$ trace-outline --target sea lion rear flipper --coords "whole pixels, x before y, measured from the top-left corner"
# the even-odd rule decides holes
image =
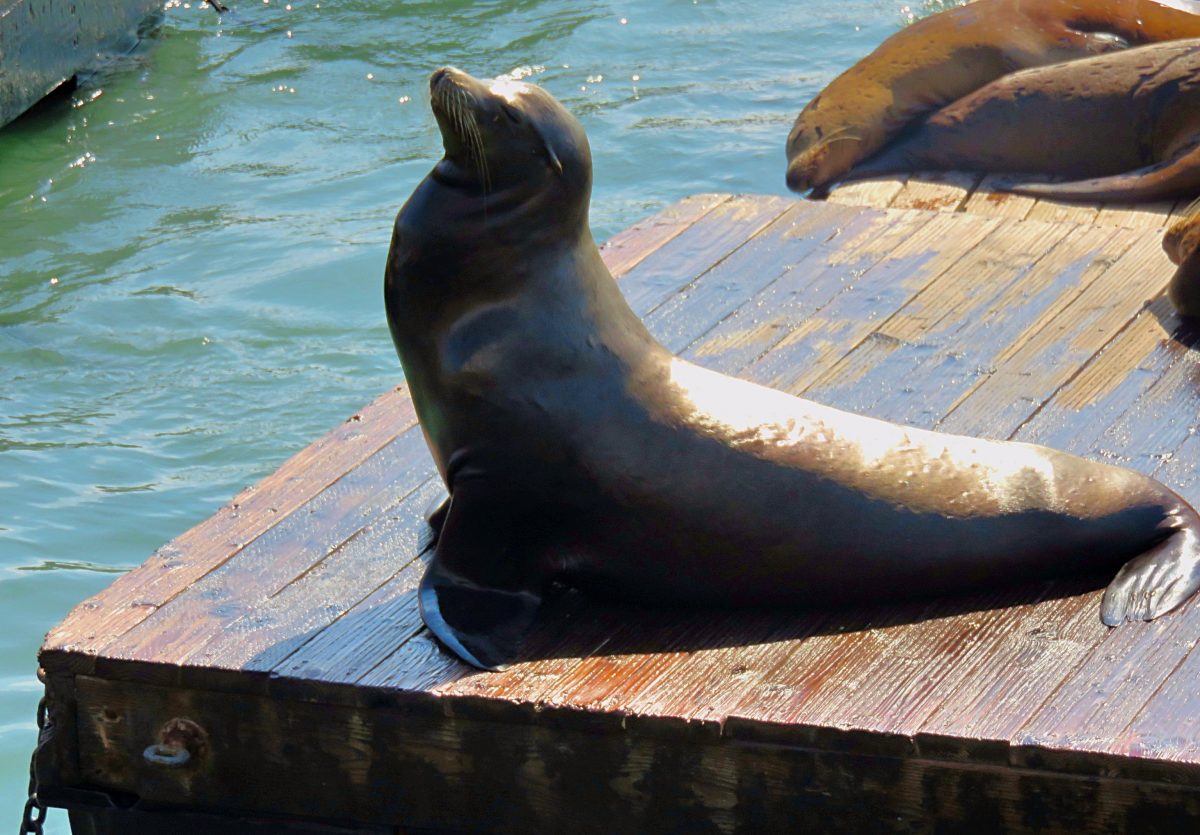
[[[1173,530],[1168,536],[1146,552],[1125,564],[1106,589],[1101,602],[1101,619],[1107,626],[1116,626],[1125,621],[1149,621],[1178,607],[1200,588],[1200,532],[1196,513],[1185,505],[1171,514],[1164,524]]]
[[[1067,200],[1144,201],[1197,193],[1200,189],[1200,146],[1193,146],[1163,162],[1108,177],[1059,183],[1042,183],[1026,182],[996,183],[999,190],[1040,198]]]
[[[488,501],[485,490],[471,483],[455,488],[448,510],[436,514],[444,517],[433,558],[429,563],[420,584],[418,598],[423,621],[445,647],[470,665],[489,670],[500,670],[517,656],[524,638],[533,623],[542,600],[543,579],[531,554],[520,550],[512,520],[502,501]]]

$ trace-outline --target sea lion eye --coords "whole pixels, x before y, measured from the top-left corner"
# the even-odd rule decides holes
[[[501,110],[510,121],[515,124],[520,124],[521,118],[519,111],[507,104],[501,103]]]

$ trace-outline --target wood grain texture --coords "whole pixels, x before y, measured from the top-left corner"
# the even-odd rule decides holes
[[[839,185],[830,193],[827,199],[829,203],[854,206],[872,206],[881,208],[888,207],[905,186],[908,177],[900,176],[892,176],[865,180]]]
[[[903,187],[888,205],[893,208],[905,208],[944,211],[959,211],[982,178],[981,174],[950,172],[920,172],[910,175]]]

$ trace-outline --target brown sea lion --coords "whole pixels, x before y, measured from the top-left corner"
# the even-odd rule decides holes
[[[684,362],[659,345],[625,301],[588,231],[591,157],[582,127],[551,96],[535,86],[513,81],[482,82],[454,69],[441,69],[431,76],[432,103],[446,152],[397,215],[386,271],[385,298],[389,325],[429,447],[450,493],[449,505],[431,520],[441,528],[418,594],[424,622],[447,647],[472,665],[497,669],[515,656],[552,581],[655,604],[730,605],[806,605],[928,596],[1075,573],[1117,571],[1100,607],[1105,624],[1156,617],[1180,604],[1200,586],[1200,516],[1166,486],[1137,473],[1036,446],[934,433],[847,413]]]
[[[1178,268],[1168,287],[1168,297],[1182,316],[1200,317],[1200,199],[1190,205],[1167,231],[1163,241],[1163,246],[1169,257]]]
[[[879,48],[835,79],[801,111],[787,140],[788,186],[795,191],[824,190],[857,163],[872,155],[912,121],[964,96],[1002,76],[1020,69],[1064,61],[1141,44],[1200,36],[1200,3],[1195,0],[979,0],[921,19],[887,39]]]
[[[1200,39],[1187,39],[1026,70],[1002,77],[915,124],[877,155],[850,170],[845,179],[916,170],[956,170],[1056,175],[1091,179],[1062,183],[1011,183],[1003,189],[1048,198],[1123,201],[1163,199],[1200,193]]]

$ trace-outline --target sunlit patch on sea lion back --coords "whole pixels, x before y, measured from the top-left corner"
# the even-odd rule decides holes
[[[446,647],[476,667],[497,668],[514,659],[552,581],[657,605],[821,605],[935,595],[1057,576],[1121,570],[1101,604],[1104,623],[1156,617],[1181,603],[1200,586],[1200,516],[1170,490],[1147,476],[1041,447],[941,434],[855,415],[690,364],[666,351],[629,307],[586,227],[591,168],[586,136],[577,120],[548,94],[532,85],[512,104],[457,70],[452,78],[475,93],[480,136],[497,182],[494,194],[480,193],[457,160],[442,159],[398,214],[384,283],[388,320],[421,425],[452,499],[434,518],[440,533],[418,593],[424,622]],[[447,137],[447,155],[465,156],[456,138]],[[450,119],[438,116],[444,133],[457,130]]]

